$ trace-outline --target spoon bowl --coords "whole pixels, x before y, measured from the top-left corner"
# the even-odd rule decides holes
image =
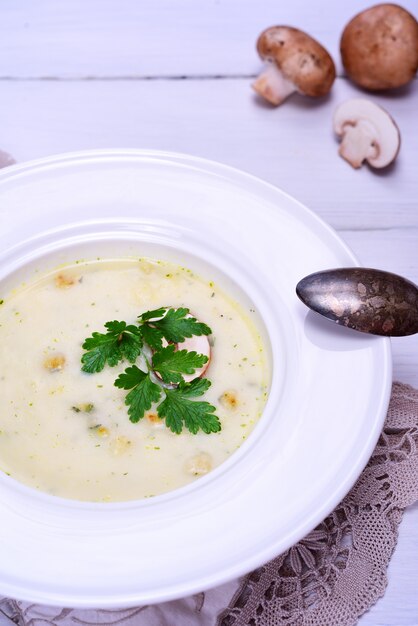
[[[384,336],[405,336],[418,333],[418,288],[415,284],[399,275],[380,270],[358,267],[360,268],[340,268],[316,272],[302,279],[296,286],[296,293],[303,303],[314,311],[338,324],[361,332]]]

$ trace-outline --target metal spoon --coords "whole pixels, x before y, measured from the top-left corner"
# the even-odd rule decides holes
[[[342,268],[317,272],[302,279],[296,286],[296,293],[303,303],[314,311],[339,324],[361,332],[387,336],[405,336],[418,333],[418,287],[410,281],[398,275],[380,270],[364,268]]]

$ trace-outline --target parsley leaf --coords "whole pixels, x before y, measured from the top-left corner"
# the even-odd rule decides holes
[[[196,369],[200,368],[208,361],[208,357],[202,354],[198,354],[194,351],[181,350],[177,350],[175,345],[171,344],[153,354],[152,364],[153,370],[157,371],[164,383],[179,383],[183,381],[182,374],[194,374]]]
[[[138,327],[134,325],[128,325],[123,321],[113,321],[105,323],[106,333],[102,333],[94,332],[91,337],[86,339],[82,346],[86,351],[81,360],[83,364],[82,370],[88,373],[94,373],[102,371],[106,364],[112,367],[116,366],[124,357],[133,364],[140,353],[143,343],[140,331]]]
[[[141,315],[138,319],[141,325],[141,332],[147,327],[148,338],[157,330],[157,335],[161,340],[161,334],[166,341],[173,343],[182,343],[187,338],[198,335],[209,335],[213,331],[205,324],[196,320],[190,313],[189,309],[185,308],[172,309],[174,308],[161,308],[156,310],[147,312]]]
[[[149,326],[144,324],[140,327],[140,331],[144,342],[150,346],[154,350],[158,350],[162,348],[163,344],[162,342],[163,338],[163,334],[158,330]]]
[[[113,367],[126,358],[133,365],[142,354],[145,371],[134,365],[126,368],[114,382],[115,387],[129,391],[125,398],[130,421],[136,423],[144,417],[145,412],[155,405],[160,418],[165,419],[167,427],[175,433],[181,433],[184,427],[194,434],[201,430],[208,434],[221,431],[220,419],[214,413],[216,409],[208,402],[194,399],[203,395],[211,385],[209,380],[196,377],[190,382],[185,382],[184,375],[192,376],[208,362],[208,356],[184,349],[177,350],[177,344],[182,344],[188,337],[211,334],[211,329],[191,315],[188,308],[161,308],[148,311],[139,316],[137,325],[129,325],[125,322],[116,320],[105,323],[106,333],[95,332],[83,342],[82,370],[89,373],[99,372],[107,365]],[[80,407],[73,407],[77,412]]]
[[[114,384],[116,387],[128,390],[132,390],[127,395],[125,399],[125,404],[129,407],[128,412],[130,421],[136,423],[144,416],[145,412],[151,408],[152,404],[160,399],[162,388],[151,380],[150,374],[143,371],[134,365],[125,369],[125,372],[119,375]]]
[[[139,319],[143,321],[149,321],[147,320],[162,318],[165,314],[168,308],[164,307],[160,307],[159,309],[151,310],[144,313],[139,316]]]
[[[210,403],[203,401],[196,401],[189,399],[194,397],[201,396],[209,387],[211,383],[206,379],[199,379],[197,378],[189,383],[181,382],[177,388],[172,390],[165,389],[166,398],[158,407],[157,411],[160,418],[165,418],[166,424],[173,432],[178,434],[182,432],[183,425],[193,434],[197,433],[199,429],[208,434],[221,431],[221,425],[219,419],[214,413],[216,409]]]
[[[185,398],[198,397],[203,395],[209,389],[211,385],[211,381],[206,378],[197,378],[189,383],[182,383],[182,394]]]

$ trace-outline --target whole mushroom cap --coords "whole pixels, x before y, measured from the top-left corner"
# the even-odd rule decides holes
[[[273,26],[262,32],[257,41],[257,50],[261,58],[266,61],[275,63],[285,78],[292,83],[299,92],[312,97],[318,97],[326,95],[331,88],[336,75],[334,62],[325,48],[309,35],[302,31],[292,27],[284,26]]]
[[[340,44],[343,65],[349,77],[361,87],[371,90],[381,90],[399,87],[408,83],[414,78],[418,68],[418,23],[413,15],[398,5],[392,4],[381,4],[372,7],[358,14],[348,23],[343,32]]]

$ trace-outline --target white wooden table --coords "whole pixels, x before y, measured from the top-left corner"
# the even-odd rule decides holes
[[[295,196],[333,226],[353,249],[363,264],[400,273],[418,283],[418,80],[395,95],[370,96],[392,113],[402,132],[402,148],[396,164],[379,174],[365,167],[356,172],[337,156],[337,143],[331,131],[332,114],[337,103],[351,96],[367,97],[342,76],[338,48],[339,36],[346,21],[370,3],[362,0],[339,3],[328,0],[281,2],[268,0],[78,0],[55,2],[49,0],[3,0],[0,6],[0,147],[21,161],[66,151],[106,147],[137,147],[179,151],[218,160],[260,176]],[[303,28],[321,41],[335,58],[339,76],[329,98],[317,103],[296,95],[276,110],[261,103],[250,90],[250,81],[262,66],[255,52],[255,39],[264,27],[281,23]],[[418,505],[407,511],[401,527],[398,547],[389,568],[389,585],[385,596],[360,622],[361,626],[418,626]],[[394,379],[418,386],[418,336],[393,341]],[[406,0],[401,3],[412,12],[418,13],[418,0]]]

